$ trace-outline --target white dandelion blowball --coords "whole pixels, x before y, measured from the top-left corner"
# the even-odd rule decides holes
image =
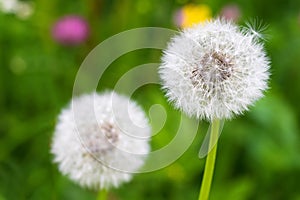
[[[240,114],[244,111],[258,99],[263,96],[263,91],[267,89],[267,83],[269,76],[268,68],[270,64],[263,47],[256,35],[246,29],[241,29],[236,25],[231,22],[218,19],[199,24],[185,30],[172,38],[167,47],[162,58],[162,63],[159,68],[159,72],[162,82],[163,87],[169,100],[174,103],[175,107],[180,109],[190,116],[195,116],[201,119],[213,120],[214,119],[228,119],[234,116],[234,114]]]
[[[59,169],[63,174],[69,176],[69,178],[84,187],[97,190],[104,189],[108,189],[112,187],[118,187],[121,183],[129,181],[132,177],[131,172],[136,172],[144,164],[145,158],[150,150],[149,141],[151,130],[146,117],[143,111],[137,104],[126,97],[112,92],[106,92],[101,94],[94,93],[77,97],[73,99],[71,104],[61,112],[55,130],[52,143],[51,151],[54,156],[54,162],[58,163]]]

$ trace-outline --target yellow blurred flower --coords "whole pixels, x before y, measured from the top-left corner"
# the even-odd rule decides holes
[[[184,6],[175,14],[175,22],[179,27],[184,28],[192,26],[194,24],[205,21],[209,19],[211,19],[212,13],[210,7],[204,4],[195,5],[193,4],[189,4]]]

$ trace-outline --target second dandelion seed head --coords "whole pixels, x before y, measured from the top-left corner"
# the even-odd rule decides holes
[[[51,148],[51,151],[54,156],[54,160],[59,166],[60,171],[64,174],[68,175],[72,180],[84,187],[97,190],[106,189],[117,187],[121,184],[130,180],[133,172],[137,172],[143,164],[150,150],[149,139],[151,131],[146,115],[138,105],[127,97],[113,92],[107,92],[99,94],[94,93],[83,95],[72,99],[72,104],[63,110],[59,116],[58,122],[56,126]]]
[[[170,101],[174,103],[176,107],[180,109],[189,115],[210,120],[215,119],[226,119],[230,118],[235,114],[239,114],[248,109],[249,104],[250,105],[263,95],[263,91],[267,88],[267,82],[269,75],[269,61],[264,51],[263,46],[253,34],[244,30],[242,32],[239,27],[228,21],[218,19],[196,25],[183,31],[172,39],[164,53],[159,71],[162,80],[163,86]]]

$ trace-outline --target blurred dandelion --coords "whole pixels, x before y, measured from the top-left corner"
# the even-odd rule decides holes
[[[32,15],[33,11],[33,4],[29,2],[24,1],[12,0],[0,0],[0,10],[5,13],[9,13],[14,14],[21,19],[26,19],[30,17]]]
[[[55,23],[52,28],[52,36],[54,40],[61,44],[66,45],[77,45],[82,43],[86,41],[89,35],[89,25],[87,21],[82,17],[78,15],[68,15],[61,18],[57,21]]]
[[[199,199],[208,199],[213,172],[216,153],[216,143],[223,125],[223,120],[232,118],[235,115],[240,114],[249,109],[247,108],[264,95],[262,94],[268,87],[267,82],[269,78],[269,60],[259,39],[259,34],[253,34],[252,29],[244,28],[242,30],[231,22],[223,19],[217,19],[202,23],[186,29],[178,35],[172,38],[167,47],[162,58],[162,63],[159,68],[159,72],[162,82],[163,87],[170,102],[174,103],[175,107],[181,110],[190,116],[195,116],[199,119],[205,119],[211,121],[211,126],[209,130],[208,148],[207,153],[209,152],[206,163],[203,181]]]
[[[210,7],[204,4],[195,5],[193,4],[189,4],[184,6],[175,12],[174,17],[174,22],[176,26],[183,28],[189,27],[193,25],[194,24],[205,21],[206,20],[211,18],[211,11]]]
[[[2,12],[7,13],[14,13],[17,7],[18,1],[16,0],[0,0],[0,7]]]
[[[59,169],[64,175],[68,175],[70,179],[76,182],[81,186],[96,190],[106,190],[131,180],[132,174],[114,169],[108,165],[118,166],[129,165],[132,172],[139,169],[144,164],[144,160],[134,155],[141,154],[147,155],[150,150],[148,139],[138,139],[127,136],[128,134],[149,137],[151,133],[147,118],[142,110],[137,104],[126,97],[113,92],[106,92],[102,94],[94,93],[77,97],[72,100],[72,104],[62,110],[57,123],[52,143],[51,151],[54,156],[54,162],[58,163]],[[127,154],[121,152],[126,150]]]

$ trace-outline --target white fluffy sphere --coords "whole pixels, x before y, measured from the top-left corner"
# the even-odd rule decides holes
[[[108,92],[101,94],[94,93],[74,98],[69,106],[61,111],[53,138],[51,151],[54,155],[54,162],[58,163],[60,171],[74,181],[85,187],[97,190],[118,187],[121,183],[129,181],[133,175],[128,172],[135,172],[144,164],[144,160],[150,150],[149,141],[151,130],[146,117],[142,109],[135,103],[128,98],[117,94],[113,92]]]
[[[201,119],[213,120],[214,119],[226,119],[230,118],[235,114],[240,114],[258,99],[263,96],[263,91],[267,89],[267,81],[269,77],[269,60],[266,56],[263,46],[258,40],[257,33],[242,29],[228,21],[217,19],[196,25],[187,29],[173,37],[164,53],[159,71],[162,81],[163,87],[169,100],[174,103],[175,107],[180,109],[190,116],[195,116]]]

